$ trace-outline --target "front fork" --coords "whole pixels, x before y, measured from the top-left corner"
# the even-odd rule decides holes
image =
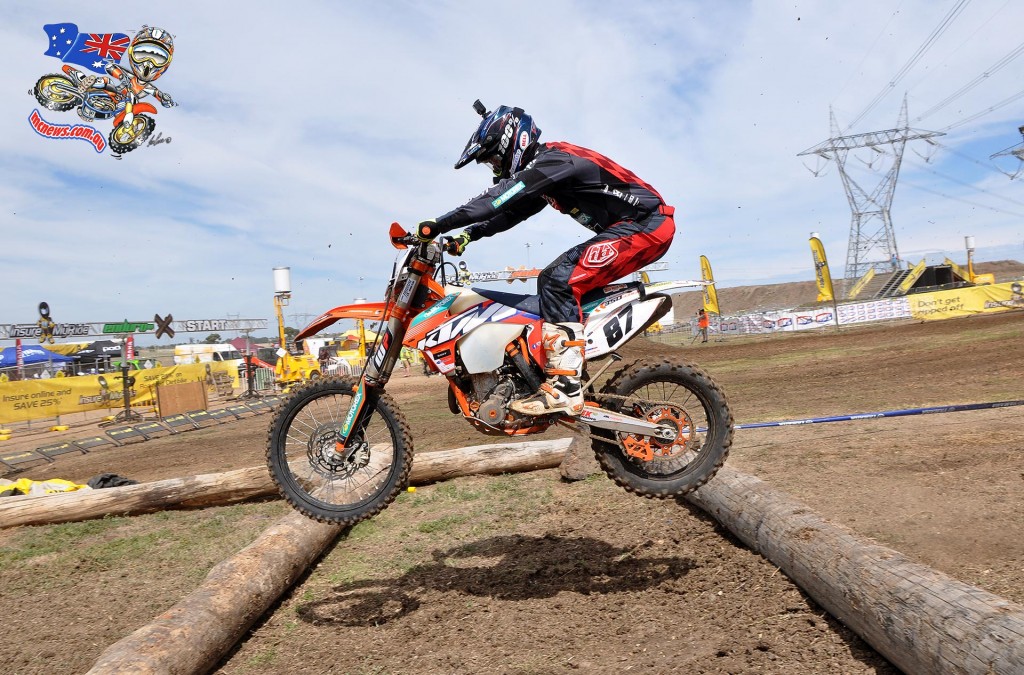
[[[423,244],[404,272],[400,275],[391,291],[393,300],[386,315],[386,328],[377,341],[376,347],[368,360],[355,390],[352,405],[345,419],[336,444],[336,449],[352,450],[352,438],[359,436],[369,422],[381,394],[399,359],[410,318],[410,309],[421,285],[423,276],[430,272],[433,252],[429,245]]]

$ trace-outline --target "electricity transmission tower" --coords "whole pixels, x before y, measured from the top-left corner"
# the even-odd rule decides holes
[[[841,136],[834,114],[830,109],[831,138],[797,155],[800,156],[815,155],[827,161],[834,160],[838,168],[852,213],[845,273],[844,286],[852,284],[870,269],[881,271],[894,271],[899,268],[899,256],[890,214],[890,210],[905,146],[909,141],[924,140],[933,145],[932,137],[945,134],[909,128],[907,120],[907,105],[905,97],[896,129]],[[871,162],[864,162],[869,169],[885,155],[892,155],[891,165],[878,184],[869,192],[852,177],[847,165],[849,152],[865,148],[872,152]],[[892,146],[885,151],[879,146]]]
[[[996,157],[1009,156],[1016,157],[1019,161],[1017,169],[1012,173],[1004,171],[1002,169],[998,169],[1009,176],[1011,180],[1017,178],[1024,170],[1024,142],[991,155],[989,159],[995,159]],[[1019,133],[1024,137],[1024,125],[1018,128]]]

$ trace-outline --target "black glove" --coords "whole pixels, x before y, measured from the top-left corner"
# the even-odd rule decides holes
[[[470,236],[468,232],[464,231],[455,237],[445,237],[443,241],[443,247],[446,253],[456,256],[462,256],[471,240]]]
[[[434,240],[438,233],[436,222],[433,218],[419,223],[416,232],[416,236],[421,242],[426,243]]]

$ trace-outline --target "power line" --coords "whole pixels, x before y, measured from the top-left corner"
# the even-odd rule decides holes
[[[1024,42],[1018,47],[998,61],[985,71],[942,101],[926,111],[914,120],[919,121],[945,107],[958,98],[983,82],[993,74],[997,72],[1014,60],[1024,52]]]
[[[902,80],[946,30],[963,10],[970,0],[958,0],[957,3],[935,28],[925,41],[897,73],[891,81],[885,86],[881,90],[869,104],[850,124],[848,129],[852,128],[862,119]]]
[[[978,113],[963,119],[944,128],[940,131],[945,132],[968,123],[986,115],[1002,107],[1011,103],[1024,96],[1024,90],[1023,90]]]
[[[1024,218],[1024,214],[1021,214],[1005,211],[988,205],[982,204],[958,197],[950,195],[904,180],[903,183],[915,189],[930,193],[939,196],[968,204],[974,206],[984,208],[1003,214],[1020,218]]]
[[[942,144],[936,141],[936,144],[942,149],[952,153],[983,168],[990,170],[994,169],[993,165],[984,163],[955,149],[954,147]]]
[[[900,4],[897,7],[890,15],[888,19],[876,36],[860,61],[854,69],[850,76],[836,95],[833,100],[838,99],[845,90],[856,75],[867,58],[873,51],[879,40],[885,32],[889,25],[899,12],[905,0],[901,0]]]
[[[939,67],[943,66],[964,47],[969,44],[973,44],[975,40],[975,36],[991,23],[994,18],[1006,8],[1006,6],[1015,0],[1006,0],[1003,5],[996,10],[958,46],[952,50],[944,50],[944,59],[939,65]],[[919,85],[923,82],[938,74],[938,67],[924,74],[917,84],[913,85],[911,89]]]
[[[962,180],[946,175],[931,168],[917,164],[916,162],[911,162],[916,168],[925,170],[939,177],[988,195],[1005,201],[1015,205],[1024,207],[1024,203],[992,192]]]

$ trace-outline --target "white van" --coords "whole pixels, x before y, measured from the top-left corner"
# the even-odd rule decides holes
[[[190,344],[174,346],[174,364],[184,364],[208,362],[232,362],[237,368],[237,364],[242,362],[242,354],[230,344],[222,343],[204,344]]]

